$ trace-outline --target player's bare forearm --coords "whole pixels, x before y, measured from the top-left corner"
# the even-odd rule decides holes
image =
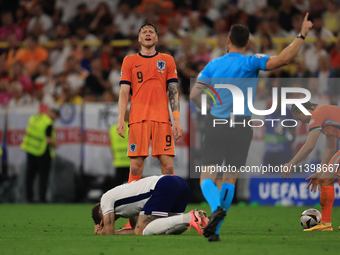
[[[310,147],[305,144],[304,144],[296,155],[292,160],[290,163],[290,164],[294,166],[295,165],[296,165],[304,159],[310,154],[313,149],[313,148]]]
[[[170,82],[168,86],[169,96],[170,104],[172,112],[176,111],[180,111],[180,106],[178,92],[177,87],[178,83],[176,82]]]
[[[114,235],[115,233],[114,226],[115,218],[114,213],[109,213],[105,215],[103,221],[103,225],[102,229],[100,229],[97,233],[97,234],[102,235]]]
[[[130,86],[122,84],[121,87],[121,89],[119,95],[118,108],[119,115],[118,120],[120,121],[124,121],[124,119],[128,103],[129,99]]]

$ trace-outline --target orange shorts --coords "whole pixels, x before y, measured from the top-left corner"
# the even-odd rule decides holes
[[[142,121],[144,122],[134,123],[129,126],[129,140],[128,155],[129,157],[142,156],[149,157],[149,151],[150,141],[151,139],[152,151],[152,156],[157,158],[161,155],[169,155],[174,156],[175,154],[174,144],[172,131],[171,124],[167,123],[151,121]]]

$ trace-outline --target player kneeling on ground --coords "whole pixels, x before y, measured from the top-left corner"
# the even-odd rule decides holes
[[[118,186],[105,193],[101,198],[101,202],[92,208],[92,217],[95,223],[95,234],[106,235],[122,234],[139,235],[172,234],[180,234],[191,227],[194,227],[201,236],[203,234],[203,230],[209,221],[205,212],[197,209],[190,211],[189,213],[183,214],[188,203],[190,192],[189,186],[185,180],[177,176],[165,175],[161,176],[153,176],[129,183]],[[120,217],[125,218],[129,218],[132,229],[122,229],[115,231],[114,222]]]

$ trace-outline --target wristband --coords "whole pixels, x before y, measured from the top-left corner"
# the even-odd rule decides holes
[[[173,113],[172,111],[173,115],[174,120],[176,118],[180,119],[180,112],[178,111],[173,111]]]

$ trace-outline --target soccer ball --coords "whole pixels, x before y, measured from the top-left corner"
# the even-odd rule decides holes
[[[321,220],[321,213],[316,209],[311,208],[306,210],[301,214],[300,219],[301,226],[305,229],[311,228],[312,227],[318,224]]]

